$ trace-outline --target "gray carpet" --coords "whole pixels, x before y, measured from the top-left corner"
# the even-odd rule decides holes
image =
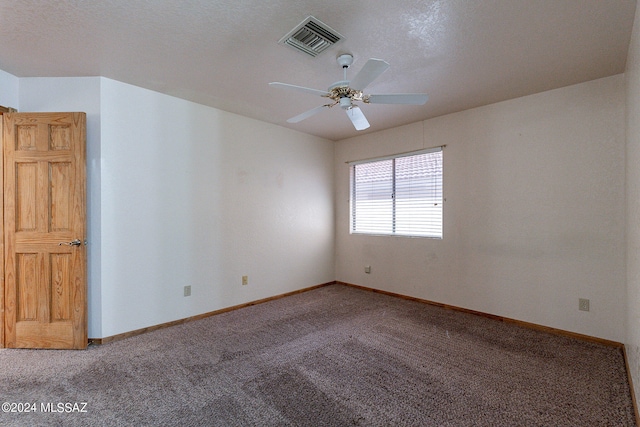
[[[0,413],[0,425],[49,425],[277,426],[634,426],[634,417],[622,352],[615,348],[552,335],[480,317],[338,285],[330,286],[101,346],[92,346],[86,351],[23,350],[0,350],[0,401],[35,404],[36,413]],[[62,412],[43,412],[46,408]],[[87,412],[63,412],[82,409]]]

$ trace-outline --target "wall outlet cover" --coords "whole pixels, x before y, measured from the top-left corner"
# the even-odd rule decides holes
[[[579,298],[579,310],[582,311],[589,311],[590,309],[590,300],[588,299]]]

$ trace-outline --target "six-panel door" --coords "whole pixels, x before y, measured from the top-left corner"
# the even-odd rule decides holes
[[[3,135],[4,157],[5,301],[5,348],[68,348],[81,349],[87,346],[85,215],[85,134],[86,118],[84,113],[12,113],[4,115]]]

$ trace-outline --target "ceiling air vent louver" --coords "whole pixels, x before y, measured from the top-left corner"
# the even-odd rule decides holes
[[[312,16],[309,16],[280,40],[279,44],[287,45],[295,49],[314,57],[342,39],[344,37],[328,26]]]

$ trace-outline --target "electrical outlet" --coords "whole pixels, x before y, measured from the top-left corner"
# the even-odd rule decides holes
[[[185,286],[184,287],[184,297],[190,296],[191,294],[191,286],[189,285]]]
[[[246,276],[242,276],[242,285],[248,285],[249,281],[248,280],[248,276],[244,275]]]
[[[588,299],[579,298],[579,310],[582,311],[587,311],[587,313],[590,309],[590,300]]]

